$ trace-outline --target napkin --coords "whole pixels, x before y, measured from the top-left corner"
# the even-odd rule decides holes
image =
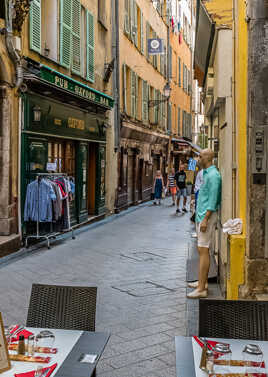
[[[14,374],[14,377],[34,377],[35,375],[36,370],[31,370],[33,371],[26,372],[24,373]],[[42,373],[46,372],[48,369],[49,371],[46,375],[46,377],[49,377],[53,372],[57,366],[57,363],[53,364],[52,366],[43,368],[42,371]]]
[[[12,337],[11,341],[14,342],[14,341],[18,341],[20,336],[22,336],[23,335],[26,340],[30,335],[33,335],[33,333],[25,329],[22,329],[22,330],[18,332],[15,336],[16,337]],[[18,329],[19,325],[17,325],[12,329],[11,334],[11,335]]]

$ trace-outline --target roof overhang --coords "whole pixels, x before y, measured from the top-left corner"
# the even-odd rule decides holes
[[[199,86],[204,86],[206,79],[210,58],[215,32],[215,24],[210,17],[205,7],[202,3],[201,0],[197,0],[197,10],[196,33],[195,43],[194,64],[194,78],[198,80]]]

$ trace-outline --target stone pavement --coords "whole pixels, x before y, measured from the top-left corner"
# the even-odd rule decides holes
[[[170,207],[170,201],[168,197],[161,206],[154,206],[150,203],[125,212],[101,225],[82,230],[73,241],[69,238],[55,244],[48,250],[44,247],[0,265],[0,311],[2,312],[5,324],[18,323],[25,323],[29,298],[32,283],[97,286],[98,290],[96,331],[109,331],[112,335],[97,369],[97,376],[102,377],[175,377],[175,356],[174,335],[186,335],[186,269],[186,262],[190,235],[193,231],[189,214],[175,215],[175,207]]]

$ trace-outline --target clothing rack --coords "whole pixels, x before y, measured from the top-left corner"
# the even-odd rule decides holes
[[[68,229],[65,230],[61,232],[53,232],[52,225],[52,220],[50,223],[50,233],[44,235],[40,235],[40,231],[39,210],[39,189],[40,179],[43,177],[51,178],[62,177],[67,177],[67,173],[37,173],[36,175],[38,182],[38,212],[37,210],[38,215],[36,216],[38,216],[36,224],[36,234],[34,235],[30,235],[25,238],[25,246],[27,249],[28,245],[28,240],[32,238],[34,239],[38,239],[39,240],[43,238],[47,240],[47,248],[50,249],[50,239],[56,239],[56,237],[63,234],[71,231],[72,233],[72,239],[75,239],[74,230],[72,226],[71,228],[70,217],[69,198],[67,197],[66,201],[67,201],[66,205],[67,211],[68,225]]]

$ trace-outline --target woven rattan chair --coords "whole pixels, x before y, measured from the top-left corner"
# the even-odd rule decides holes
[[[97,287],[58,286],[52,285],[32,284],[31,296],[28,311],[27,322],[27,326],[32,327],[50,328],[76,330],[91,331],[95,331],[95,321],[96,307]]]
[[[268,341],[268,301],[224,300],[202,299],[199,302],[199,336],[221,338],[246,339],[259,340]]]

